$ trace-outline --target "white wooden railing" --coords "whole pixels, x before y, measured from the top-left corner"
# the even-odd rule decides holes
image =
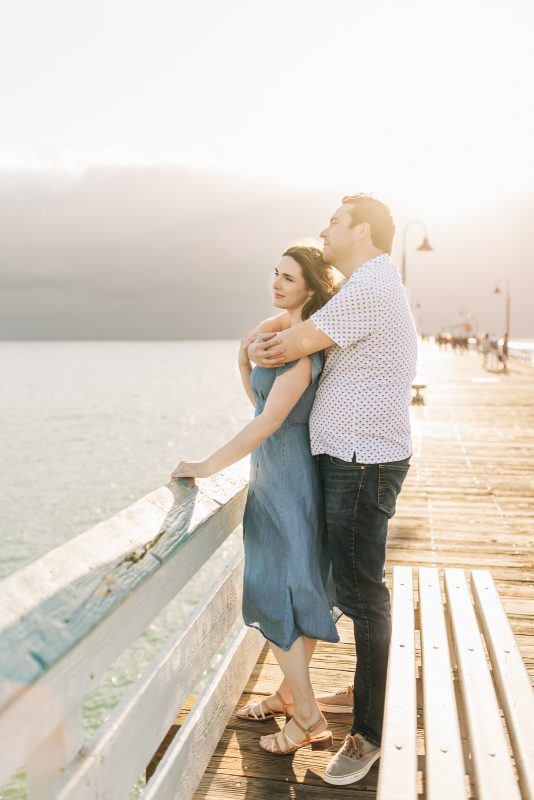
[[[0,787],[24,764],[30,800],[120,800],[128,797],[186,700],[214,658],[231,628],[237,623],[238,631],[143,791],[142,799],[191,798],[261,651],[263,640],[257,631],[239,626],[242,573],[241,554],[228,564],[187,619],[164,646],[89,742],[84,743],[82,708],[84,696],[97,685],[105,670],[142,632],[184,586],[242,520],[247,482],[228,471],[206,481],[181,481],[159,489],[108,520],[53,551],[0,583]]]

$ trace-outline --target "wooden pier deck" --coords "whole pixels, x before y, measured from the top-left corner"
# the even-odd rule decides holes
[[[423,348],[421,370],[428,382],[425,406],[413,406],[414,440],[413,465],[398,504],[397,514],[390,525],[388,577],[394,564],[490,569],[502,598],[531,678],[534,672],[534,368],[512,362],[507,376],[482,371],[480,356],[474,353],[463,355],[437,351],[431,344]],[[331,754],[302,749],[293,756],[281,758],[264,753],[257,744],[260,734],[278,729],[278,722],[246,723],[232,716],[195,794],[196,800],[254,800],[295,798],[309,800],[352,796],[371,800],[376,794],[378,769],[376,765],[362,782],[346,787],[330,787],[321,780],[321,773]],[[341,642],[336,645],[320,645],[312,662],[312,681],[317,692],[342,687],[353,681],[354,648],[351,624],[343,617],[339,624]],[[273,691],[279,679],[278,669],[266,646],[263,651],[238,705]],[[336,745],[340,744],[350,725],[350,717],[330,717]],[[419,793],[424,798],[424,778],[419,772]],[[179,726],[188,710],[187,706],[176,722]],[[422,757],[424,744],[421,734],[419,752]]]

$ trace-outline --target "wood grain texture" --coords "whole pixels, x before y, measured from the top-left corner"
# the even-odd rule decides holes
[[[393,566],[490,569],[531,681],[534,677],[534,409],[534,370],[510,361],[510,374],[488,385],[477,354],[456,355],[423,349],[424,373],[427,379],[426,405],[412,407],[414,452],[411,468],[389,529],[387,579],[390,586]],[[332,753],[302,749],[286,760],[261,752],[257,742],[262,733],[280,728],[284,719],[254,724],[230,717],[194,794],[195,800],[289,798],[334,800],[343,796],[375,798],[379,761],[360,783],[343,787],[326,786],[320,777]],[[164,518],[171,506],[182,507],[181,521],[187,520],[187,497],[192,488],[185,485],[174,499],[166,488],[150,495],[150,504],[135,505],[118,516],[116,537],[101,535],[102,550],[93,552],[93,540],[86,534],[72,553],[76,566],[66,580],[64,566],[53,557],[44,563],[31,586],[21,577],[6,591],[5,584],[0,586],[0,623],[7,629],[22,614],[31,614],[35,592],[54,609],[54,587],[76,599],[78,586],[87,558],[94,573],[94,586],[107,587],[100,577],[121,560],[123,552],[131,553],[130,567],[151,559],[145,547],[159,532],[154,514]],[[42,695],[23,692],[29,703],[19,703],[9,726],[0,731],[5,736],[15,732],[10,750],[25,754],[26,743],[38,729],[48,737],[67,712],[58,702],[66,688],[74,706],[109,662],[109,646],[135,636],[135,627],[113,625],[113,613],[94,631],[89,632],[60,665],[56,665],[35,683]],[[354,646],[351,622],[343,617],[338,624],[341,635],[340,645],[319,644],[311,666],[312,682],[319,693],[352,683],[354,667]],[[220,505],[240,492],[223,481],[221,485],[199,486],[204,499],[200,505],[201,531],[211,529],[219,544],[231,524],[238,525],[245,496],[241,485],[241,503]],[[281,674],[266,647],[245,684],[238,706],[267,695],[277,687]],[[465,763],[468,798],[481,800],[474,778],[466,714],[453,662],[453,678]],[[424,725],[421,680],[417,678],[417,798],[426,798]],[[161,568],[151,579],[151,592],[171,597],[177,577]],[[337,750],[351,724],[350,715],[328,716]],[[143,592],[132,591],[123,603],[129,616],[143,615]],[[421,676],[421,642],[416,629],[415,665]],[[187,704],[176,720],[178,729],[185,724],[193,708]],[[103,644],[102,664],[94,655]],[[10,687],[3,698],[14,698]],[[208,725],[208,713],[198,730]],[[40,668],[30,662],[29,671]]]
[[[422,353],[422,370],[426,376],[425,406],[412,406],[414,455],[411,468],[397,504],[397,514],[389,525],[387,579],[391,587],[392,568],[397,565],[437,567],[448,567],[490,569],[530,677],[534,682],[534,403],[534,369],[510,361],[510,374],[488,385],[478,354],[456,355],[427,346]],[[332,800],[347,797],[375,798],[379,761],[361,782],[343,787],[326,786],[320,777],[332,753],[317,753],[305,748],[286,760],[259,751],[257,740],[264,731],[281,728],[283,718],[265,723],[242,722],[232,717],[195,794],[195,800],[287,798]],[[353,680],[354,642],[351,622],[344,617],[337,623],[343,641],[338,645],[319,645],[311,665],[312,682],[317,693],[345,686]],[[276,688],[281,676],[268,651],[264,651],[237,706],[266,695]],[[468,798],[477,798],[464,710],[456,672],[452,671],[465,763]],[[418,680],[417,800],[427,797],[422,692]],[[334,734],[334,750],[338,748],[351,724],[350,715],[327,715]],[[416,634],[416,663],[421,670],[420,640]]]
[[[257,630],[243,626],[234,642],[225,654],[219,666],[202,695],[194,705],[180,730],[165,753],[154,774],[149,781],[142,796],[144,800],[189,800],[193,795],[201,779],[251,671],[265,642]]]
[[[443,609],[439,575],[436,568],[419,568],[419,613],[421,637],[425,747],[425,763],[426,795],[429,800],[465,800],[467,796],[464,763],[446,624]]]
[[[401,797],[405,800],[417,800],[417,768],[416,745],[417,721],[415,642],[412,568],[397,566],[393,572],[392,635],[390,643],[382,744],[377,795],[378,800],[396,800]]]
[[[478,626],[468,590],[465,573],[457,569],[445,570],[445,584],[459,673],[459,678],[469,734],[470,747],[473,759],[477,796],[482,800],[521,800],[498,704]]]
[[[511,739],[523,797],[527,800],[534,800],[534,694],[516,642],[489,572],[480,570],[472,572],[472,587],[474,596],[492,665],[494,679],[501,705],[504,710],[508,731]]]
[[[80,704],[85,693],[95,686],[106,668],[142,631],[187,582],[240,522],[245,501],[246,485],[242,480],[223,473],[215,479],[201,482],[196,487],[185,481],[158,490],[111,519],[50,553],[0,584],[0,640],[1,644],[0,713],[0,741],[10,742],[0,761],[0,785],[54,730]]]
[[[172,639],[152,661],[91,741],[83,747],[82,751],[50,792],[49,800],[113,800],[127,795],[160,743],[204,671],[209,668],[223,641],[240,615],[242,586],[242,555],[238,553],[193,610]]]

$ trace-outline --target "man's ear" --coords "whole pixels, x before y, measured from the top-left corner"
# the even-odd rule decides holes
[[[369,223],[368,222],[364,222],[360,224],[359,229],[360,227],[359,234],[359,238],[363,239],[369,237],[371,234],[371,228]]]

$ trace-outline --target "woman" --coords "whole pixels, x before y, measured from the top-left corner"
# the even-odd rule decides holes
[[[309,743],[315,750],[331,747],[332,736],[316,702],[309,675],[309,664],[317,639],[332,642],[339,641],[326,590],[330,564],[325,551],[322,493],[317,464],[310,451],[308,421],[323,363],[322,354],[317,353],[275,369],[252,367],[246,351],[255,333],[242,340],[238,360],[244,387],[255,408],[255,418],[225,446],[201,462],[180,461],[171,477],[207,477],[252,452],[250,482],[243,523],[245,558],[243,601],[243,617],[246,624],[258,628],[268,640],[284,676],[279,689],[261,702],[249,704],[237,713],[242,720],[265,720],[285,712],[287,720],[284,730],[275,735],[262,737],[259,744],[266,750],[283,756]],[[323,260],[321,251],[311,247],[292,247],[285,251],[275,270],[273,284],[274,306],[285,311],[290,325],[298,324],[327,302],[335,291],[334,271]]]

